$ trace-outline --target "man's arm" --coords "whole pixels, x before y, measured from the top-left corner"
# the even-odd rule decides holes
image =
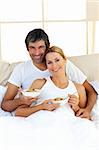
[[[86,107],[82,109],[81,109],[77,112],[76,116],[78,116],[82,118],[86,118],[90,119],[90,114],[93,107],[96,101],[97,94],[93,88],[89,83],[87,80],[83,83],[84,88],[85,86],[87,96],[87,100]]]
[[[18,91],[18,87],[12,84],[8,83],[8,87],[6,92],[2,101],[1,106],[3,110],[11,112],[12,111],[18,107],[19,105],[19,101],[18,103],[17,98],[14,102],[13,100],[16,95]]]
[[[90,116],[90,113],[96,101],[96,95],[97,95],[95,91],[92,87],[87,80],[87,78],[80,69],[71,62],[68,60],[67,62],[66,69],[67,75],[68,75],[70,80],[72,80],[77,83],[83,84],[83,85],[85,88],[87,96],[87,103],[85,108],[81,108],[76,115],[84,118],[88,118],[89,120]]]
[[[1,105],[2,109],[6,111],[11,112],[15,110],[17,108],[22,105],[27,105],[27,106],[31,105],[31,103],[35,100],[33,98],[29,97],[23,97],[15,98],[15,97],[17,94],[19,87],[16,86],[10,83],[8,83],[8,87],[2,102]]]
[[[91,111],[93,107],[96,102],[97,93],[96,92],[93,88],[89,83],[88,81],[85,81],[84,84],[83,84],[86,90],[87,94],[87,103],[86,110],[87,108],[90,112]]]

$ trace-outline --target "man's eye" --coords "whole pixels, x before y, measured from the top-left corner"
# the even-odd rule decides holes
[[[38,48],[43,49],[45,48],[45,46],[41,46]]]
[[[33,46],[29,46],[29,49],[34,49],[34,47]]]

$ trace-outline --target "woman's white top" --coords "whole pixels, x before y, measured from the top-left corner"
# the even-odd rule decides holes
[[[42,88],[39,96],[40,100],[39,98],[38,103],[40,103],[44,101],[45,100],[58,98],[62,98],[66,101],[67,100],[68,102],[68,94],[76,94],[77,96],[77,90],[73,82],[69,80],[68,82],[68,86],[65,88],[60,88],[56,86],[53,82],[50,77],[46,78],[47,81],[46,82]]]

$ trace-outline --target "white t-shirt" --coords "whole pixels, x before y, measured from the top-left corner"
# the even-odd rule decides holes
[[[67,60],[66,67],[66,72],[69,79],[70,80],[76,82],[80,84],[82,84],[86,81],[84,80],[87,80],[87,78],[83,72],[71,62],[72,61]]]
[[[10,77],[8,81],[8,82],[13,84],[19,87],[22,87],[24,89],[28,89],[32,83],[33,81],[34,80],[40,78],[45,78],[51,75],[48,70],[42,71],[38,69],[34,64],[33,66],[32,60],[30,60],[28,61],[17,65],[13,71],[13,72]],[[69,79],[70,80],[74,81],[78,83],[83,84],[84,82],[87,78],[79,69],[68,60],[67,59],[66,68],[66,72]]]
[[[30,59],[29,61],[25,62],[22,63],[17,65],[13,71],[8,81],[9,82],[19,87],[22,87],[24,89],[28,89],[34,80],[38,79],[39,78],[45,78],[49,76],[50,74],[48,70],[42,71],[37,68],[32,62]]]

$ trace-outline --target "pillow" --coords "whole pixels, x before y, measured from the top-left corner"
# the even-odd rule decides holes
[[[93,108],[91,113],[92,119],[94,122],[97,128],[99,129],[99,81],[91,81],[90,83],[97,93],[98,94],[97,97],[96,103]]]
[[[0,85],[0,105],[2,101],[2,100],[7,89],[8,88]],[[0,117],[5,116],[11,116],[11,113],[9,112],[5,112],[7,111],[2,110],[2,108],[0,108]]]
[[[99,96],[99,81],[91,81],[90,83],[97,93]]]
[[[99,81],[99,54],[91,54],[89,55],[75,56],[69,57],[69,60],[71,60],[83,73],[87,76],[88,80],[88,81],[92,81],[95,80]]]
[[[99,129],[99,95],[97,95],[97,98],[96,103],[93,108],[91,114],[91,118],[94,122],[96,127]]]
[[[1,85],[0,86],[0,105],[2,101],[2,100],[7,89],[8,88]]]

